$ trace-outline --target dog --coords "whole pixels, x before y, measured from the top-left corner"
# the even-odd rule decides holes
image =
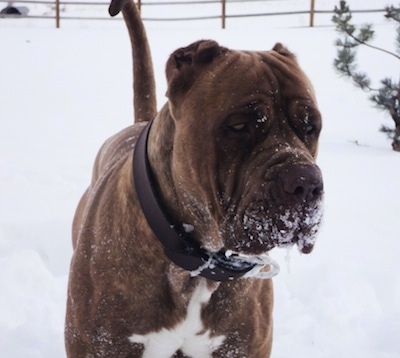
[[[135,123],[107,140],[97,155],[90,185],[79,202],[73,224],[73,253],[69,278],[65,332],[66,349],[68,358],[101,358],[238,357],[265,358],[270,356],[272,341],[273,276],[278,272],[278,265],[267,255],[272,248],[296,245],[302,253],[310,253],[314,246],[322,215],[323,189],[322,174],[316,162],[321,119],[312,85],[299,66],[295,56],[279,42],[269,51],[238,51],[223,47],[213,40],[202,40],[174,51],[166,62],[167,102],[160,111],[156,110],[154,75],[145,30],[133,0],[112,0],[109,11],[113,16],[122,11],[131,38],[134,73],[134,95]]]

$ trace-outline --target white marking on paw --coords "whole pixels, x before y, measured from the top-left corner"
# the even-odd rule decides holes
[[[201,317],[201,309],[209,300],[213,291],[208,288],[205,280],[201,280],[195,289],[189,303],[185,320],[180,323],[173,329],[164,329],[144,335],[135,334],[128,338],[133,343],[139,343],[144,344],[144,351],[143,358],[170,358],[174,353],[180,349],[185,354],[193,358],[211,358],[212,353],[221,346],[225,339],[225,336],[210,337],[210,330],[205,331]]]

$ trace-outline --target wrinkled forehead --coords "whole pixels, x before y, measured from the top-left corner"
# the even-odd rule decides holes
[[[309,81],[303,72],[299,67],[296,60],[293,56],[284,56],[275,51],[235,51],[231,50],[216,60],[212,64],[202,75],[194,86],[194,90],[204,91],[201,96],[206,101],[211,101],[222,106],[224,102],[229,102],[233,99],[233,105],[243,105],[252,101],[272,101],[278,104],[285,100],[304,98],[314,101],[314,95],[312,87]]]

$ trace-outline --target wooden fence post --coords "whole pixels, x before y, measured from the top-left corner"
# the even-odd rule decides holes
[[[56,28],[60,28],[60,0],[55,0],[56,19]]]
[[[226,13],[226,0],[222,0],[222,29],[225,29]]]
[[[59,28],[60,26],[60,17],[59,19],[60,13],[60,7],[59,0],[55,0],[55,12],[56,24],[56,28]]]
[[[315,0],[311,0],[310,17],[310,27],[313,27],[314,25],[314,18],[315,4]]]

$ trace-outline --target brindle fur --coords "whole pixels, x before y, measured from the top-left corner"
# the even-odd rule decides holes
[[[244,217],[262,225],[267,215],[279,229],[279,215],[288,212],[301,217],[321,200],[322,188],[311,199],[295,200],[279,182],[287,179],[283,173],[300,166],[309,167],[318,174],[315,163],[321,121],[312,87],[291,53],[279,43],[270,51],[257,52],[229,50],[212,41],[200,41],[174,52],[167,61],[168,102],[156,115],[156,106],[153,71],[145,31],[136,7],[131,0],[114,0],[109,13],[115,14],[122,10],[131,37],[134,69],[135,117],[137,123],[108,139],[99,151],[94,165],[92,181],[79,203],[73,223],[73,254],[69,280],[65,335],[68,358],[100,357],[105,358],[142,357],[143,345],[129,342],[128,338],[134,334],[145,334],[165,328],[171,329],[185,318],[187,306],[194,288],[203,278],[195,277],[175,266],[166,258],[159,242],[149,227],[138,203],[132,176],[132,157],[136,139],[148,120],[154,119],[149,138],[149,158],[160,199],[175,221],[194,225],[193,236],[208,250],[217,251],[223,248],[250,254],[266,252],[280,244],[266,227],[263,234],[250,225],[244,227]],[[271,353],[273,292],[271,280],[240,279],[230,282],[208,282],[209,288],[214,290],[209,303],[203,307],[201,316],[205,327],[214,336],[226,335],[225,343],[211,356],[223,358],[232,357],[267,358]],[[314,131],[306,134],[304,116],[309,118]],[[294,234],[310,230],[307,225],[292,229]],[[238,122],[247,125],[246,132],[233,129]],[[179,350],[173,357],[185,357]]]

